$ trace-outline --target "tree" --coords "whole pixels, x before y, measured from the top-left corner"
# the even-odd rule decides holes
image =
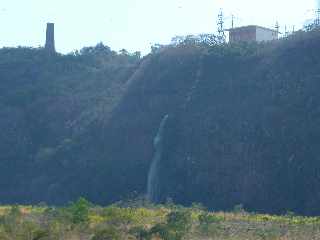
[[[84,223],[88,222],[89,218],[89,208],[91,204],[84,198],[79,198],[74,204],[73,202],[69,208],[69,209],[71,213],[71,219],[74,224]]]
[[[183,238],[188,232],[191,227],[192,222],[191,221],[191,212],[188,210],[174,210],[167,215],[167,223],[163,224],[158,224],[153,227],[150,231],[151,236],[152,235],[157,235],[161,237],[162,239],[167,240],[179,240]]]
[[[116,229],[113,227],[107,227],[107,228],[100,230],[97,231],[94,235],[92,239],[93,240],[120,240],[120,236]]]

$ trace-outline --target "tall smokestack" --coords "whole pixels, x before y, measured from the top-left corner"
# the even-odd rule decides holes
[[[46,36],[46,41],[45,48],[48,52],[53,53],[55,53],[55,48],[54,31],[54,23],[47,23]]]

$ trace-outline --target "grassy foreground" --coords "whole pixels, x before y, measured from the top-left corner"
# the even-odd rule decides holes
[[[123,205],[113,205],[106,207],[94,206],[84,199],[80,199],[64,208],[58,208],[43,206],[0,206],[0,240],[94,240],[161,239],[168,240],[191,239],[247,240],[256,239],[266,240],[277,239],[295,239],[299,240],[310,239],[320,239],[320,217],[303,217],[290,214],[283,216],[276,216],[246,213],[240,206],[232,212],[208,212],[197,206],[186,208],[173,205],[159,206],[147,205],[143,207],[135,204]]]

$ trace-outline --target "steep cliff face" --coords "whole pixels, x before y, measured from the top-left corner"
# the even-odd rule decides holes
[[[248,209],[272,212],[282,212],[288,210],[306,213],[319,212],[317,205],[320,196],[319,187],[320,166],[319,161],[319,142],[315,139],[319,138],[319,109],[317,105],[320,100],[319,89],[320,44],[314,38],[304,39],[297,37],[297,39],[286,42],[271,51],[246,57],[226,56],[220,58],[213,52],[205,58],[203,77],[189,106],[172,124],[179,128],[174,132],[169,133],[169,146],[174,143],[176,147],[167,152],[168,165],[164,167],[164,192],[180,202],[204,201],[206,205],[216,208],[229,208],[241,202]],[[168,185],[172,180],[177,185]],[[170,174],[166,169],[173,170]]]
[[[67,56],[44,62],[42,56],[32,53],[33,58],[27,57],[28,62],[15,61],[10,65],[2,53],[0,60],[1,78],[6,79],[0,87],[1,125],[0,192],[0,202],[45,202],[60,204],[81,196],[98,203],[107,203],[146,194],[149,170],[155,151],[153,142],[164,116],[170,115],[161,132],[161,162],[157,167],[157,200],[164,201],[169,197],[178,203],[187,204],[200,201],[212,209],[229,209],[238,204],[242,204],[249,210],[278,213],[290,211],[307,214],[320,214],[320,158],[319,146],[320,128],[320,41],[320,31],[298,33],[291,38],[276,42],[258,45],[252,44],[229,45],[212,47],[195,45],[184,45],[165,48],[144,58],[141,62],[131,56],[121,56],[100,48],[91,49],[94,56]]]
[[[188,92],[194,82],[199,60],[202,50],[188,47],[181,49],[174,48],[156,55],[148,56],[140,66],[143,70],[143,74],[135,74],[135,76],[130,82],[130,86],[126,94],[113,113],[112,118],[102,129],[101,126],[95,126],[96,130],[102,132],[97,141],[103,143],[94,151],[102,152],[104,160],[99,162],[95,171],[95,184],[93,185],[97,191],[92,197],[97,201],[101,200],[101,193],[104,192],[108,200],[112,201],[138,194],[146,194],[147,188],[147,179],[148,173],[154,152],[153,140],[157,132],[162,118],[168,113],[173,113],[183,106]],[[107,179],[102,182],[101,179]]]
[[[231,61],[221,60],[225,63],[220,64],[215,56],[208,56],[205,60],[203,78],[197,89],[195,96],[188,109],[175,119],[176,132],[171,132],[168,137],[169,145],[175,143],[176,148],[167,152],[168,165],[164,167],[164,174],[169,174],[165,169],[173,169],[172,173],[164,176],[165,188],[176,200],[186,203],[203,200],[205,204],[217,209],[224,208],[230,208],[235,205],[241,203],[251,210],[271,211],[279,212],[288,208],[298,212],[316,207],[315,197],[320,193],[317,193],[319,168],[317,155],[319,146],[314,137],[318,134],[317,125],[319,120],[316,116],[319,108],[312,104],[319,101],[319,94],[314,90],[319,88],[319,75],[316,70],[319,66],[319,60],[315,53],[310,52],[306,49],[302,50],[278,48],[274,51],[282,51],[278,57],[261,56],[254,56],[247,59],[234,57]],[[300,58],[291,57],[295,55],[311,57],[305,70]],[[178,179],[174,188],[167,184],[174,179]]]
[[[152,141],[162,117],[166,114],[170,115],[164,137],[165,144],[160,177],[161,199],[171,198],[178,203],[189,204],[193,202],[201,202],[214,209],[227,209],[241,203],[250,210],[281,213],[288,210],[308,214],[319,213],[320,209],[317,205],[320,197],[319,185],[320,175],[319,150],[319,109],[317,105],[319,101],[320,52],[319,33],[315,32],[307,34],[297,35],[292,39],[268,45],[254,46],[230,46],[207,49],[182,47],[167,50],[153,57],[143,77],[137,79],[113,116],[113,120],[107,128],[107,146],[112,150],[107,154],[119,163],[119,180],[114,181],[119,188],[129,192],[136,191],[141,194],[145,193],[147,170],[152,158]]]

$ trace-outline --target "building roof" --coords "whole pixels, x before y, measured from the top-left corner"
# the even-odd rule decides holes
[[[268,31],[277,32],[277,30],[264,27],[263,27],[256,25],[250,25],[246,26],[238,27],[234,28],[228,29],[225,30],[230,32],[235,31],[239,31],[248,29],[253,28],[258,28],[263,29]]]

